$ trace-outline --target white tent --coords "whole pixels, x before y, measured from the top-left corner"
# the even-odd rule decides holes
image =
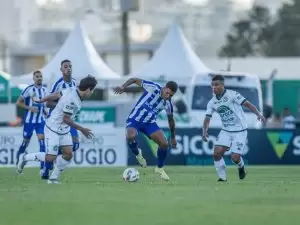
[[[60,49],[48,64],[43,68],[41,70],[44,76],[44,83],[50,85],[57,79],[62,76],[60,69],[61,60],[68,59],[72,61],[73,71],[73,77],[78,81],[82,78],[90,74],[96,77],[99,82],[100,86],[106,86],[110,82],[114,82],[122,78],[118,74],[111,70],[105,63],[98,54],[95,48],[89,38],[82,24],[79,22],[76,26],[74,30],[70,33],[68,37]],[[32,84],[32,72],[30,74],[19,76],[12,78],[12,83],[20,85],[25,84]]]
[[[179,26],[175,24],[169,29],[168,33],[160,46],[156,51],[151,59],[143,66],[136,72],[129,75],[132,77],[136,77],[145,79],[161,81],[172,80],[176,81],[180,85],[187,85],[191,80],[194,75],[201,73],[205,73],[211,71],[209,68],[207,68],[192,49],[189,43],[185,37]]]

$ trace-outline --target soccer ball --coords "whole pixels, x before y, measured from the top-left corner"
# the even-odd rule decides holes
[[[137,169],[133,168],[128,168],[124,170],[123,174],[123,178],[125,181],[132,182],[137,182],[135,181],[139,180],[139,171]]]

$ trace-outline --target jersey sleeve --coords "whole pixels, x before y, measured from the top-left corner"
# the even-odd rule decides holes
[[[152,93],[153,92],[156,90],[160,90],[161,89],[160,85],[157,84],[153,82],[145,80],[142,80],[142,86],[144,89],[145,90],[148,92]]]
[[[233,101],[237,103],[238,104],[242,105],[245,101],[246,101],[248,100],[239,93],[234,91],[232,94]]]
[[[30,97],[30,92],[31,88],[28,87],[26,88],[22,91],[21,96],[23,99]]]
[[[214,110],[213,109],[212,101],[209,101],[207,105],[206,112],[206,117],[207,117],[211,118]]]
[[[72,115],[75,114],[75,109],[76,107],[74,102],[70,100],[67,100],[64,105],[63,108],[63,113],[68,115]]]
[[[165,110],[167,114],[168,115],[172,115],[173,113],[173,106],[171,101],[169,99],[166,103]]]
[[[61,85],[58,81],[54,83],[49,90],[49,94],[54,94],[52,93],[60,92],[62,90]]]

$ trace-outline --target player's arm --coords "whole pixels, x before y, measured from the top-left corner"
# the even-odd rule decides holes
[[[203,122],[202,131],[202,137],[203,141],[207,141],[208,135],[208,130],[213,111],[212,103],[210,100],[209,103],[207,105],[206,114]]]
[[[77,130],[81,131],[85,137],[90,138],[94,137],[90,129],[82,127],[78,123],[74,122],[72,118],[71,117],[74,113],[74,106],[72,104],[66,103],[64,106],[63,111],[64,115],[63,116],[63,122],[71,127],[75,128]]]
[[[35,107],[31,107],[25,104],[24,98],[27,97],[22,93],[19,97],[16,103],[17,106],[26,110],[33,112],[37,112],[39,110]]]
[[[129,79],[122,85],[115,88],[114,89],[115,94],[122,94],[124,92],[125,88],[129,87],[130,85],[135,84],[139,86],[142,86],[142,80],[137,78],[131,78]]]
[[[254,113],[261,122],[265,123],[265,119],[264,117],[259,111],[255,105],[254,105],[250,102],[246,100],[247,101],[244,101],[242,105],[249,109],[250,111]]]
[[[46,103],[46,107],[50,108],[51,109],[55,108],[57,104],[57,100],[56,102],[57,99],[52,99],[50,98],[49,100],[45,101]],[[59,85],[60,84],[56,85],[56,83],[54,83],[51,88],[49,94],[50,95],[57,93],[61,93],[61,89]]]
[[[265,118],[263,116],[258,110],[255,106],[239,93],[238,92],[234,92],[233,95],[233,100],[238,104],[245,106],[247,108],[256,115],[258,119],[262,121],[263,123],[265,122]]]
[[[46,102],[50,102],[58,100],[62,95],[62,92],[56,92],[51,94],[50,94],[47,96],[39,100],[36,101],[38,102],[42,102],[40,103]]]
[[[176,127],[175,126],[175,122],[173,114],[173,106],[171,101],[169,100],[166,105],[165,109],[168,117],[169,131],[170,129],[171,139],[171,144],[173,148],[175,148],[177,144],[175,135],[175,131]]]

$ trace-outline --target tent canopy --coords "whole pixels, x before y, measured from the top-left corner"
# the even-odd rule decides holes
[[[50,85],[57,79],[61,76],[60,65],[62,60],[67,59],[72,60],[73,72],[73,77],[77,80],[81,79],[89,74],[93,75],[99,80],[103,80],[107,81],[112,80],[116,80],[120,79],[120,76],[109,68],[98,54],[94,46],[90,40],[81,22],[79,22],[76,26],[74,30],[70,33],[68,37],[60,49],[46,66],[41,69],[44,77],[44,83]],[[24,75],[13,77],[11,82],[18,85],[24,84],[28,84],[27,85],[32,83],[32,73]]]
[[[130,74],[130,77],[135,77],[159,81],[173,80],[179,83],[179,85],[184,85],[188,84],[191,80],[193,76],[199,73],[206,73],[212,70],[208,69],[192,49],[189,43],[178,25],[174,24],[169,30],[168,33],[160,46],[156,51],[151,59],[143,66],[136,72]]]

